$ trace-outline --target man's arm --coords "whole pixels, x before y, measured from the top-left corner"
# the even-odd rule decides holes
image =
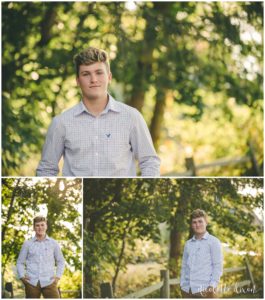
[[[36,176],[57,176],[59,171],[58,164],[62,156],[64,151],[64,147],[65,129],[58,118],[59,117],[55,117],[52,122],[48,130],[45,142],[42,153],[42,157],[40,162],[36,171]]]
[[[56,241],[55,243],[54,254],[56,265],[56,274],[57,282],[60,279],[63,274],[65,265],[65,261],[59,245]]]
[[[146,123],[144,119],[140,113],[135,109],[134,114],[134,122],[132,130],[130,136],[130,140],[132,148],[135,158],[139,161],[139,165],[141,170],[141,175],[144,176],[156,176],[154,177],[160,176],[160,160],[155,151],[152,140],[151,136]]]
[[[19,279],[20,279],[24,282],[25,279],[27,281],[28,278],[26,277],[25,266],[27,256],[28,252],[28,242],[24,242],[24,243],[19,254],[19,256],[17,260],[17,271]]]
[[[211,280],[209,285],[212,287],[216,288],[220,280],[223,270],[223,262],[222,249],[220,241],[218,239],[214,239],[210,246],[211,248],[212,267],[213,267]]]
[[[187,242],[185,245],[183,254],[182,259],[181,275],[180,280],[180,286],[181,288],[185,286],[185,285],[189,283],[185,281],[187,280],[185,279],[187,270],[187,263],[188,257],[187,246]]]

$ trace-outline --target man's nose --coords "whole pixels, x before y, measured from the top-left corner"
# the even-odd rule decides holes
[[[97,76],[93,74],[91,74],[91,82],[95,82],[97,80]]]

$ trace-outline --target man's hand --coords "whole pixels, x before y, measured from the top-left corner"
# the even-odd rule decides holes
[[[206,291],[209,292],[213,292],[214,294],[215,290],[213,286],[208,286]]]
[[[217,298],[217,288],[215,288],[212,286],[208,286],[206,292],[207,290],[207,298]]]
[[[57,285],[60,279],[59,277],[53,277],[55,278],[54,281],[56,284]]]
[[[27,276],[25,276],[21,278],[21,280],[24,284],[24,285],[29,282],[29,277]]]

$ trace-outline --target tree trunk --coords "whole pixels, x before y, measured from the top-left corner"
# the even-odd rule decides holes
[[[86,265],[84,269],[84,295],[82,295],[86,298],[94,298],[96,297],[93,292],[93,281],[94,283],[93,273],[92,269],[90,265]],[[84,231],[85,231],[89,232],[91,241],[92,240],[94,240],[96,222],[97,221],[93,220],[84,219]]]
[[[151,121],[150,130],[151,135],[153,140],[154,145],[157,151],[158,148],[160,136],[161,128],[164,116],[164,114],[166,103],[166,92],[163,90],[157,92],[156,102],[153,116]]]
[[[143,12],[143,16],[146,21],[146,26],[143,40],[139,43],[140,50],[139,57],[137,63],[137,68],[133,80],[133,89],[131,98],[129,104],[137,109],[141,112],[142,108],[144,104],[144,97],[146,92],[149,87],[150,82],[150,78],[152,74],[152,65],[154,60],[153,56],[153,52],[156,46],[156,42],[157,32],[155,28],[157,23],[158,23],[157,16],[151,15],[149,9]],[[154,2],[154,9],[156,8],[156,4]]]
[[[180,181],[179,187],[180,191],[180,196],[177,204],[177,208],[170,233],[170,256],[169,263],[170,269],[172,273],[172,276],[176,277],[180,275],[180,268],[179,261],[181,256],[182,250],[182,246],[181,242],[186,228],[185,217],[188,213],[188,201],[189,203],[188,192],[191,187],[191,183],[185,179]]]
[[[6,230],[9,223],[9,221],[12,215],[14,204],[15,199],[19,183],[20,183],[21,179],[17,179],[16,184],[13,190],[10,203],[8,210],[7,217],[6,215],[6,220],[5,224],[2,225],[2,242],[4,241]]]
[[[126,242],[126,238],[128,230],[129,230],[130,220],[129,220],[127,225],[124,229],[122,240],[122,245],[121,250],[119,256],[117,266],[116,264],[115,274],[113,278],[112,283],[113,294],[115,295],[116,285],[116,281],[120,270],[121,264],[123,257],[125,249]]]
[[[49,6],[41,23],[41,39],[39,42],[39,46],[42,47],[46,46],[49,42],[52,37],[52,32],[51,34],[52,28],[56,20],[57,10],[58,3],[54,3],[53,5]]]
[[[139,90],[139,87],[133,89],[133,92],[130,100],[129,105],[135,108],[139,111],[141,112],[144,104],[144,100],[145,92],[144,90]]]
[[[181,253],[181,246],[182,232],[178,231],[178,229],[176,228],[172,228],[170,234],[170,262],[169,262],[171,273],[171,277],[175,278],[180,274],[179,272],[178,263]]]

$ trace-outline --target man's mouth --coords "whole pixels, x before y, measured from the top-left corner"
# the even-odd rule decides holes
[[[101,87],[97,85],[98,86],[94,85],[96,86],[90,86],[90,88]]]

